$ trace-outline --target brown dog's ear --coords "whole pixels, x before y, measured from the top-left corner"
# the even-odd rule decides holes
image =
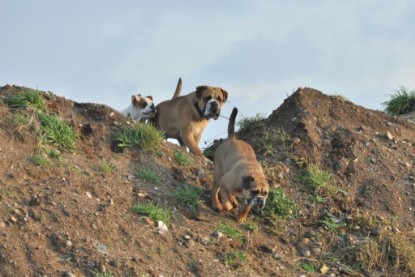
[[[225,90],[221,88],[223,94],[224,100],[223,98],[223,103],[227,101],[228,97],[228,92]]]
[[[246,176],[243,176],[242,179],[242,189],[249,190],[251,186],[251,182],[254,181],[254,178],[250,175]]]
[[[148,95],[150,96],[146,96],[146,98],[148,98],[152,100],[153,100],[152,96]]]

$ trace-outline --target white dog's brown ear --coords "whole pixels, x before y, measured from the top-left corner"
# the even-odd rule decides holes
[[[228,92],[225,90],[221,88],[223,94],[224,100],[223,98],[223,103],[225,103],[227,101],[228,97]]]
[[[254,181],[254,178],[250,175],[246,176],[243,176],[242,179],[242,189],[249,190],[251,186],[251,182]]]
[[[153,101],[152,95],[151,97],[150,95],[145,97],[148,98],[152,100]]]
[[[141,99],[141,94],[137,94],[139,95],[132,95],[131,100],[132,103],[134,104],[138,103]]]

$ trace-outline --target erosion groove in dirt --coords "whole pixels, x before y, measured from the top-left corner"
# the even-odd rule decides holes
[[[180,148],[167,142],[154,151],[147,151],[136,147],[119,153],[112,151],[113,134],[133,124],[109,106],[88,103],[77,103],[49,92],[41,92],[46,102],[45,112],[58,117],[73,127],[77,136],[74,151],[61,151],[41,141],[35,110],[28,108],[9,108],[1,100],[26,90],[28,88],[6,85],[0,89],[0,276],[301,276],[413,276],[415,270],[410,250],[398,257],[390,253],[379,258],[385,260],[368,260],[364,251],[368,241],[379,243],[378,251],[384,242],[393,247],[399,247],[398,241],[405,241],[407,245],[414,246],[415,198],[415,125],[408,119],[394,117],[356,105],[340,96],[329,96],[310,88],[299,89],[285,100],[269,117],[236,135],[252,144],[267,174],[300,208],[299,215],[293,219],[271,220],[251,213],[248,220],[259,227],[259,231],[248,230],[234,221],[234,213],[219,214],[210,209],[209,190],[212,184],[212,164],[194,156],[192,165],[182,166],[173,157]],[[303,182],[304,170],[313,164],[330,172],[337,189],[336,194],[321,201],[310,200],[314,192]],[[156,222],[133,213],[132,208],[136,203],[152,203],[171,211],[172,217],[167,233],[159,234]],[[200,188],[203,192],[200,208],[191,207],[175,200],[171,191],[188,185]],[[138,166],[156,173],[161,181],[154,184],[142,180],[135,174]],[[238,239],[219,234],[216,230],[220,224],[232,226],[240,232],[242,238]],[[267,139],[273,131],[283,131],[287,138],[283,141]],[[45,165],[36,165],[31,158],[35,155],[44,156],[49,162]],[[31,120],[17,125],[15,119],[18,114]],[[339,222],[345,224],[334,231],[329,228]],[[59,152],[59,157],[50,157],[51,150]],[[111,170],[105,171],[103,165],[111,165]],[[327,218],[335,219],[330,226]]]

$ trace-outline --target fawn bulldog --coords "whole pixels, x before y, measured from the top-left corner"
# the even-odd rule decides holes
[[[203,156],[202,152],[198,146],[203,132],[207,125],[209,119],[214,118],[215,120],[219,117],[222,106],[226,101],[228,97],[228,93],[220,87],[204,86],[198,86],[195,91],[180,97],[181,83],[181,78],[172,99],[161,102],[156,107],[157,112],[155,117],[149,121],[157,127],[165,132],[166,138],[172,138],[177,139],[181,146],[187,146],[190,152],[198,156]]]
[[[214,167],[213,171],[214,183],[211,192],[211,200],[213,209],[220,211],[228,211],[238,206],[236,196],[245,198],[245,204],[239,212],[237,218],[239,223],[245,222],[251,209],[263,209],[269,192],[269,184],[263,173],[262,167],[257,160],[253,149],[249,144],[241,140],[236,139],[234,131],[235,120],[238,110],[234,108],[229,119],[228,132],[228,140],[222,143],[215,152],[214,159]]]

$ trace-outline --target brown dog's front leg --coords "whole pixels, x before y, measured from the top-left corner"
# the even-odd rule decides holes
[[[196,143],[192,135],[193,134],[187,133],[184,135],[181,134],[181,138],[187,147],[189,148],[190,152],[197,156],[199,156],[203,157],[203,153],[202,152]]]
[[[251,208],[251,206],[247,204],[245,204],[242,208],[238,214],[237,219],[237,221],[240,223],[244,223],[246,221],[248,213],[250,212]]]

